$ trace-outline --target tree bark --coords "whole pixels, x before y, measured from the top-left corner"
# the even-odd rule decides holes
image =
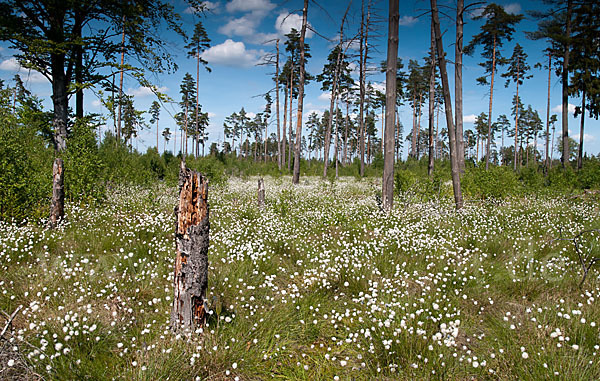
[[[276,74],[275,78],[276,88],[276,101],[277,123],[277,130],[278,152],[278,167],[281,172],[282,165],[282,147],[281,143],[280,122],[280,110],[279,87],[279,38],[276,41],[276,49],[277,53],[276,58]]]
[[[568,92],[569,80],[568,76],[569,66],[570,44],[569,40],[571,31],[571,17],[573,5],[573,0],[568,0],[567,4],[566,27],[566,40],[564,52],[562,74],[561,72],[562,88],[562,145],[563,147],[561,160],[563,168],[570,167],[569,159],[570,155],[569,149],[568,112]]]
[[[580,169],[582,168],[583,151],[584,137],[584,124],[585,118],[586,96],[586,91],[585,86],[582,91],[582,99],[581,112],[580,131],[580,135],[578,151],[577,168]]]
[[[120,74],[119,97],[118,107],[117,136],[117,142],[120,143],[121,139],[121,131],[122,109],[123,86],[124,74],[124,63],[125,41],[125,18],[123,15],[122,26],[123,29],[122,34],[121,55]]]
[[[186,168],[183,160],[179,176],[179,202],[175,209],[176,221],[175,229],[176,251],[174,278],[174,298],[171,319],[172,330],[193,330],[203,325],[207,311],[206,296],[208,273],[209,223],[209,208],[207,200],[208,192],[208,180],[200,173]]]
[[[455,55],[455,109],[457,152],[459,163],[459,168],[461,173],[464,173],[465,169],[465,150],[463,128],[463,88],[462,75],[463,41],[463,28],[464,0],[457,0],[456,32]]]
[[[430,0],[433,17],[435,35],[438,61],[442,82],[445,109],[449,140],[450,146],[450,151],[451,171],[455,202],[457,210],[461,209],[463,205],[462,193],[460,183],[460,172],[457,155],[456,139],[450,94],[448,79],[446,68],[446,63],[442,40],[437,4],[437,0]]]
[[[294,157],[293,177],[292,181],[294,185],[299,183],[300,169],[301,138],[302,132],[302,119],[304,91],[305,71],[305,53],[304,44],[306,32],[308,0],[304,0],[302,25],[300,39],[300,43],[299,84],[299,93],[297,105],[297,115],[296,138]]]
[[[289,118],[288,139],[289,143],[288,156],[288,160],[287,164],[289,173],[291,171],[292,159],[292,130],[293,96],[293,86],[294,66],[292,60],[290,76],[289,105]]]
[[[263,178],[259,178],[258,181],[257,201],[260,208],[264,207],[265,201],[265,189],[264,182]]]
[[[493,93],[495,72],[496,60],[496,36],[494,36],[493,44],[492,61],[491,83],[490,90],[489,110],[488,117],[488,126],[486,148],[486,163],[485,167],[486,171],[489,169],[489,161],[491,145],[491,141],[492,133],[491,135],[492,127],[492,111]]]
[[[328,121],[325,137],[324,158],[324,166],[323,177],[326,178],[327,174],[329,154],[329,149],[331,138],[331,133],[333,120],[334,104],[337,99],[337,92],[341,59],[342,57],[343,31],[346,17],[348,12],[350,8],[350,4],[349,4],[344,15],[342,19],[340,30],[340,41],[339,50],[336,59],[336,64],[332,86],[331,96],[330,103],[330,117]]]
[[[550,105],[550,101],[551,79],[551,72],[552,74],[551,66],[552,56],[550,52],[548,54],[549,59],[548,68],[548,86],[547,107],[546,130],[546,135],[545,139],[546,143],[545,148],[545,165],[546,173],[550,169],[549,147],[549,142],[550,136],[549,132]]]
[[[411,156],[414,158],[418,157],[417,156],[417,113],[416,96],[413,90],[412,102],[413,120],[412,138],[411,141]]]
[[[286,147],[287,135],[286,131],[287,127],[287,100],[288,96],[289,88],[288,86],[284,86],[284,99],[283,122],[282,136],[281,145],[281,151],[282,155],[281,160],[281,166],[284,167],[286,163]]]
[[[386,77],[386,100],[385,109],[386,113],[385,120],[384,143],[384,164],[382,184],[382,203],[384,210],[391,211],[393,206],[394,169],[395,139],[395,115],[396,93],[397,56],[398,44],[399,10],[399,4],[397,0],[389,0],[388,42],[387,54]]]
[[[54,161],[53,166],[53,189],[49,222],[49,226],[53,228],[57,226],[59,222],[64,216],[64,200],[65,196],[64,189],[64,164],[61,158],[57,157]]]
[[[517,168],[517,159],[518,153],[516,148],[518,145],[518,136],[519,128],[518,129],[519,112],[519,62],[517,62],[517,71],[516,92],[516,96],[515,129],[515,141],[514,164],[514,168],[513,168],[516,172]],[[519,168],[520,166],[520,161],[519,163]]]
[[[433,24],[433,22],[431,22],[430,60],[431,68],[429,86],[429,100],[428,104],[429,108],[428,135],[429,140],[428,159],[428,176],[433,176],[434,164],[434,110],[435,88],[435,67],[436,63],[435,50],[435,34]],[[458,145],[458,138],[457,140],[457,147]]]

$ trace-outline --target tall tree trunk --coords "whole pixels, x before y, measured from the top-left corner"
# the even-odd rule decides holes
[[[364,177],[365,157],[365,132],[364,113],[366,70],[366,64],[368,52],[368,34],[370,15],[370,0],[367,6],[367,19],[365,25],[364,12],[364,0],[363,0],[361,7],[360,52],[359,61],[360,71],[359,75],[360,89],[360,105],[359,109],[360,119],[359,123],[360,129],[359,135],[360,143],[359,141],[360,157],[360,176]]]
[[[519,127],[518,123],[519,119],[519,76],[519,62],[517,62],[517,71],[516,92],[516,96],[515,129],[515,141],[514,164],[514,168],[513,168],[516,172],[517,168],[517,152],[516,148],[518,145],[518,139]],[[520,162],[519,165],[520,167]]]
[[[437,0],[430,0],[433,17],[438,61],[442,82],[444,97],[444,101],[450,148],[450,155],[452,179],[456,209],[461,209],[463,205],[462,193],[460,183],[460,172],[457,155],[456,132],[454,126],[454,122],[452,114],[452,107],[447,73],[446,68],[446,63],[442,40],[437,4]]]
[[[293,178],[292,180],[293,184],[298,184],[300,175],[300,162],[301,146],[302,124],[302,118],[304,95],[305,67],[305,49],[304,44],[307,25],[307,16],[308,0],[304,0],[302,24],[299,48],[300,46],[299,79],[299,92],[297,106],[297,115],[296,138],[294,157]]]
[[[568,76],[569,68],[570,44],[571,24],[571,17],[573,5],[573,0],[568,0],[567,3],[566,28],[566,41],[564,49],[563,64],[561,76],[562,82],[562,157],[561,159],[563,168],[566,168],[570,166],[569,160],[570,156],[569,148],[568,113],[568,92],[569,80]]]
[[[156,130],[157,136],[156,134],[157,140],[157,146],[156,144],[157,153],[159,153],[159,122],[157,117],[156,124]]]
[[[349,118],[349,99],[346,99],[346,112],[345,123],[344,140],[343,161],[344,165],[348,165],[348,158],[347,154],[348,148],[348,138]]]
[[[496,37],[495,35],[493,41],[492,64],[491,80],[490,91],[489,110],[488,117],[488,127],[486,147],[486,166],[485,164],[486,172],[489,168],[489,162],[491,145],[492,133],[492,111],[493,93],[495,72],[496,62]]]
[[[337,179],[339,175],[338,162],[339,162],[338,157],[339,159],[338,150],[338,143],[339,137],[338,139],[339,131],[340,119],[339,117],[341,113],[341,110],[338,114],[338,100],[336,97],[336,106],[335,104],[336,116],[335,136],[334,147],[334,158],[336,175],[336,179]]]
[[[585,118],[586,96],[586,90],[583,86],[582,93],[581,115],[580,126],[580,135],[578,151],[577,168],[580,169],[582,168],[583,151],[584,137],[584,124]]]
[[[294,66],[292,61],[291,68],[290,76],[289,97],[289,117],[288,140],[289,144],[288,155],[288,160],[287,164],[289,173],[291,171],[292,159],[292,130],[293,96],[293,84]]]
[[[199,75],[200,53],[200,45],[198,41],[197,48],[197,73],[196,90],[196,94],[195,117],[195,129],[196,145],[195,156],[197,159],[198,155],[198,147],[199,125]]]
[[[413,90],[412,102],[413,120],[412,138],[411,141],[411,155],[413,158],[417,157],[417,113],[416,96]]]
[[[463,88],[462,75],[463,41],[463,28],[464,0],[457,0],[456,32],[455,55],[455,109],[457,152],[460,172],[464,174],[465,168],[465,149],[463,129]]]
[[[118,115],[117,128],[117,142],[120,143],[121,139],[121,127],[122,113],[123,91],[124,69],[125,38],[125,18],[123,15],[123,21],[122,19],[123,27],[122,35],[121,52],[120,79],[119,90]]]
[[[549,128],[550,128],[549,124],[550,112],[550,101],[551,79],[551,74],[552,72],[551,67],[552,55],[549,51],[548,55],[549,59],[548,68],[548,85],[547,108],[546,128],[545,147],[545,166],[546,172],[550,169],[549,149],[549,145],[550,133]]]
[[[174,277],[174,298],[171,316],[171,325],[173,330],[183,329],[192,331],[204,324],[207,312],[206,293],[208,282],[208,274],[209,224],[209,208],[207,200],[208,186],[208,180],[200,173],[187,169],[182,160],[179,178],[179,201],[175,211],[177,220],[175,233],[176,245],[176,253]]]
[[[351,3],[349,3],[345,13],[342,19],[340,30],[340,43],[338,53],[336,59],[336,64],[334,72],[334,76],[332,86],[330,104],[330,118],[329,118],[325,135],[324,167],[323,176],[325,179],[327,176],[328,163],[329,155],[329,151],[331,138],[331,134],[333,119],[334,105],[337,101],[337,95],[338,83],[340,72],[340,67],[342,56],[342,50],[344,26],[346,17],[350,8]]]
[[[284,86],[284,100],[283,121],[283,125],[281,145],[281,154],[282,152],[281,163],[282,167],[284,167],[286,163],[286,150],[287,132],[286,134],[287,126],[287,106],[288,102],[287,102],[289,90],[289,86]]]
[[[398,40],[399,17],[399,2],[396,0],[389,0],[388,42],[387,53],[386,78],[386,102],[385,107],[386,115],[385,120],[384,143],[383,153],[384,155],[384,164],[382,184],[382,205],[384,210],[391,211],[393,206],[394,167],[395,135],[395,123],[396,85]]]
[[[64,164],[61,157],[66,149],[68,110],[67,84],[69,80],[64,73],[64,65],[65,59],[64,54],[51,54],[52,85],[53,115],[54,139],[54,144],[56,155],[53,165],[53,192],[50,211],[49,222],[49,226],[53,228],[57,226],[58,222],[64,217]]]
[[[275,78],[276,88],[275,87],[276,93],[276,102],[277,124],[277,140],[278,148],[277,146],[278,152],[277,151],[278,158],[278,167],[281,172],[282,165],[282,144],[280,129],[280,110],[279,87],[279,38],[276,41],[276,74]]]
[[[436,64],[435,49],[435,34],[433,25],[433,21],[431,21],[430,42],[430,54],[431,68],[429,84],[429,100],[428,104],[429,108],[428,133],[428,140],[429,144],[428,155],[428,175],[433,177],[434,163],[434,113],[435,91],[435,75],[436,71],[435,68]],[[459,145],[457,138],[457,146]]]

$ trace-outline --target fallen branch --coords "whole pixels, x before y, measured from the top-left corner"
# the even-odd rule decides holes
[[[7,331],[11,324],[14,319],[23,306],[21,305],[19,306],[18,306],[16,310],[8,317],[7,322],[3,329],[0,333],[0,339],[2,338]]]
[[[600,257],[593,257],[589,258],[591,250],[585,256],[582,251],[581,244],[581,240],[583,235],[591,233],[596,233],[600,234],[600,229],[593,229],[585,230],[581,231],[573,237],[568,238],[562,237],[562,229],[559,229],[559,238],[556,238],[549,241],[549,245],[557,241],[568,241],[574,243],[575,251],[578,256],[579,262],[581,266],[584,273],[583,277],[579,285],[580,289],[583,285],[583,284],[587,277],[589,271],[593,265],[600,261]]]

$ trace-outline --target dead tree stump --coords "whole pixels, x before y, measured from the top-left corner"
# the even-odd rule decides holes
[[[258,206],[262,208],[263,206],[264,208],[265,198],[265,191],[264,182],[263,178],[259,178],[258,181]]]
[[[58,223],[64,216],[64,200],[65,196],[64,189],[64,164],[62,158],[55,158],[53,165],[53,188],[50,212],[48,224],[51,228],[56,227]]]
[[[175,209],[176,221],[175,229],[176,249],[176,254],[174,274],[174,295],[173,308],[171,316],[171,325],[174,330],[182,329],[191,331],[204,324],[207,311],[206,295],[207,285],[209,237],[209,207],[207,202],[208,188],[208,180],[200,173],[186,168],[182,161],[179,177],[179,201]]]

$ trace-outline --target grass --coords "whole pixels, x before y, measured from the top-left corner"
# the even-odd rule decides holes
[[[551,238],[572,236],[582,229],[599,227],[597,204],[593,199],[567,200],[549,196],[513,198],[495,203],[469,203],[461,213],[454,212],[450,200],[401,203],[390,216],[381,212],[377,204],[378,179],[327,181],[309,177],[293,188],[288,177],[266,178],[267,198],[264,210],[256,206],[256,178],[236,179],[210,189],[211,236],[208,300],[212,313],[201,333],[187,337],[173,334],[169,327],[174,253],[173,222],[174,189],[159,184],[148,188],[115,188],[102,206],[68,205],[68,221],[54,232],[35,225],[19,226],[3,223],[0,227],[0,309],[9,314],[20,305],[24,306],[0,349],[0,378],[165,380],[170,379],[359,379],[558,379],[581,380],[600,378],[600,367],[596,360],[600,347],[598,332],[600,285],[597,269],[592,269],[582,290],[578,286],[582,273],[569,241],[549,242]],[[593,246],[598,238],[590,237],[586,243]]]

